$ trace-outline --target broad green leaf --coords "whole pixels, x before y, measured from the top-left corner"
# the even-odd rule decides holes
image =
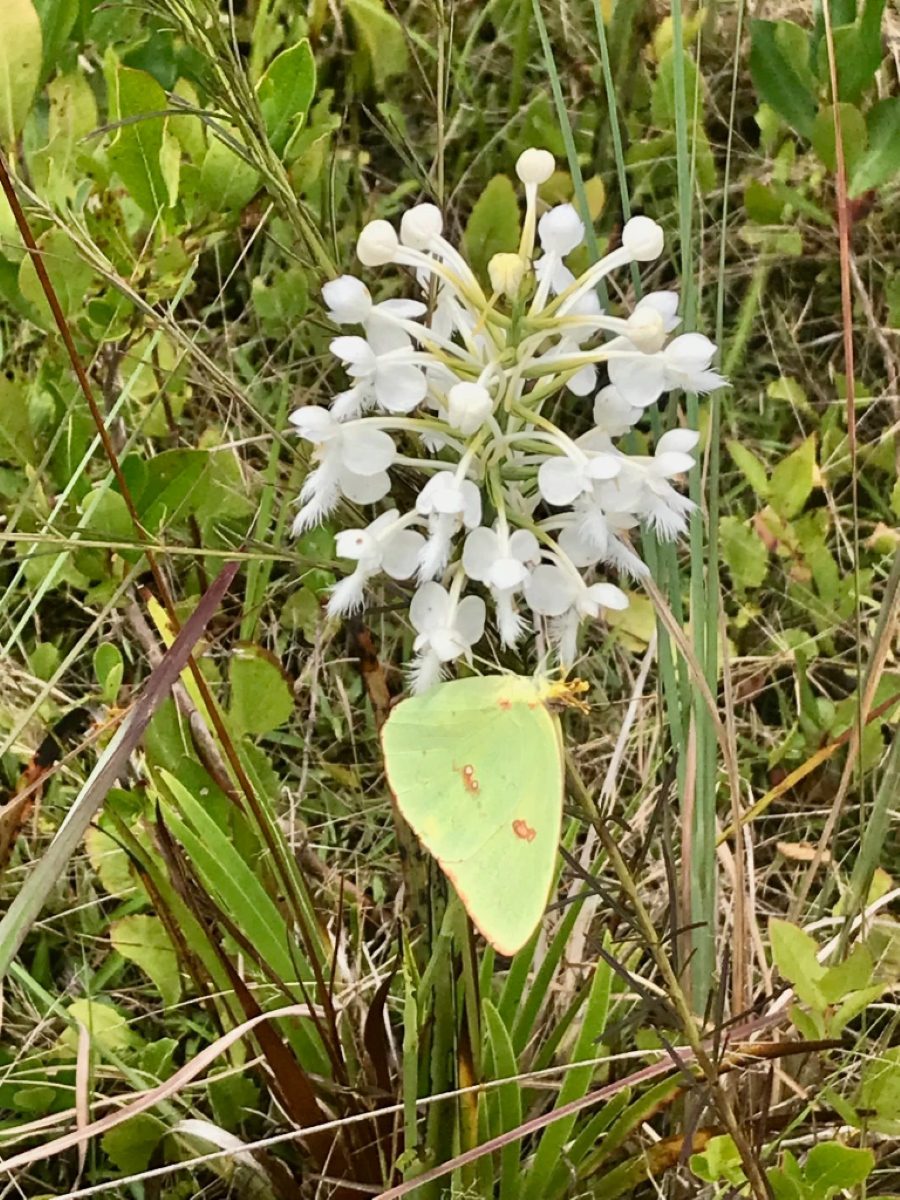
[[[74,198],[78,186],[83,180],[83,172],[79,166],[79,159],[86,153],[80,141],[93,131],[98,123],[97,103],[92,89],[83,72],[75,71],[70,74],[58,76],[48,83],[46,90],[49,103],[47,144],[29,156],[29,163],[36,187],[58,207],[62,207]]]
[[[157,989],[164,1004],[168,1007],[175,1005],[181,996],[181,981],[176,953],[168,934],[160,919],[152,915],[134,914],[115,921],[110,925],[110,938],[113,948],[126,959],[135,963],[148,975]]]
[[[230,1075],[210,1081],[207,1088],[215,1119],[219,1125],[228,1130],[236,1131],[246,1119],[258,1110],[260,1102],[260,1091],[258,1086],[246,1076]]]
[[[691,1155],[690,1166],[695,1175],[707,1182],[722,1182],[736,1187],[745,1181],[740,1153],[731,1135],[720,1135],[710,1139],[702,1153]]]
[[[865,153],[858,159],[850,181],[850,195],[857,198],[869,189],[877,188],[887,183],[900,172],[900,97],[895,96],[876,102],[866,115],[868,147]]]
[[[61,653],[58,647],[52,642],[39,642],[28,656],[29,669],[39,679],[45,681],[51,679],[58,667],[61,660]]]
[[[291,139],[303,126],[315,92],[316,80],[315,61],[307,38],[277,55],[259,81],[257,94],[269,141],[277,154],[283,155]]]
[[[817,945],[813,938],[797,926],[785,920],[772,919],[769,928],[773,959],[783,977],[792,984],[798,997],[819,1011],[826,1007],[827,1001],[818,985],[826,971],[817,960]]]
[[[118,897],[132,896],[135,891],[135,881],[130,858],[121,844],[100,826],[92,825],[85,835],[85,843],[88,859],[103,888],[108,894]]]
[[[0,371],[0,459],[19,465],[36,463],[37,454],[27,402],[27,393],[24,379],[9,371]]]
[[[346,0],[346,7],[353,21],[359,42],[364,46],[376,86],[381,91],[390,79],[405,73],[408,67],[409,57],[405,33],[400,23],[384,6],[383,0]]]
[[[809,497],[815,484],[817,468],[816,463],[816,439],[814,434],[806,438],[800,447],[790,453],[773,469],[770,480],[769,497],[773,508],[782,518],[790,519],[800,513]]]
[[[79,12],[81,0],[34,0],[41,26],[43,47],[41,81],[47,80],[57,65],[59,57],[75,25]]]
[[[164,524],[170,524],[185,517],[203,501],[202,479],[208,464],[208,455],[205,451],[190,449],[174,449],[157,455],[148,462],[145,486],[135,500],[141,520],[146,529],[154,531]]]
[[[515,189],[506,175],[496,175],[490,180],[473,206],[466,226],[464,241],[467,258],[479,276],[486,278],[488,263],[494,254],[501,252],[515,252],[518,247],[520,232],[518,202]]]
[[[748,216],[751,220],[762,225],[780,224],[785,205],[783,200],[774,189],[755,179],[748,182],[744,192],[744,206]]]
[[[66,232],[61,228],[53,227],[40,236],[38,243],[46,270],[65,316],[72,317],[82,311],[93,279],[93,271],[78,254]],[[30,256],[26,256],[21,262],[18,279],[21,294],[30,305],[38,322],[46,329],[55,329],[55,322],[48,302]]]
[[[735,464],[747,480],[757,497],[764,500],[768,499],[769,489],[768,474],[765,464],[750,450],[742,443],[733,439],[727,442],[727,449]]]
[[[809,43],[807,34],[800,26],[788,21],[772,21],[755,19],[751,23],[750,69],[753,82],[760,99],[768,104],[793,128],[807,138],[811,136],[816,110],[816,82],[809,65]]]
[[[900,1046],[895,1046],[882,1051],[877,1058],[864,1065],[857,1103],[858,1108],[872,1110],[879,1122],[900,1122]]]
[[[835,1190],[842,1190],[859,1185],[865,1180],[874,1168],[875,1158],[872,1150],[847,1147],[834,1139],[815,1146],[808,1153],[803,1172],[807,1183],[813,1186],[816,1198],[830,1193]]]
[[[881,25],[886,0],[865,0],[860,17],[855,23],[836,28],[833,32],[834,53],[838,82],[838,99],[844,102],[857,103],[872,83],[884,56]],[[830,95],[830,76],[826,41],[823,37],[818,47],[817,66],[819,77],[828,83],[828,90]]]
[[[141,1045],[142,1039],[130,1027],[124,1014],[109,1002],[84,998],[77,1000],[67,1006],[66,1012],[70,1020],[87,1027],[92,1043],[102,1051],[118,1052]],[[59,1045],[75,1053],[78,1043],[78,1034],[76,1028],[69,1026],[59,1039]]]
[[[198,190],[200,196],[213,213],[243,209],[261,187],[261,178],[256,168],[234,149],[220,138],[211,133],[208,148],[201,167]],[[239,142],[237,130],[227,126],[222,130]]]
[[[93,657],[94,672],[100,686],[102,698],[105,704],[111,705],[115,702],[122,680],[124,672],[124,662],[121,652],[117,646],[110,642],[104,642],[96,647]]]
[[[294,701],[292,690],[278,662],[260,646],[239,646],[232,655],[229,664],[229,675],[231,690],[230,716],[239,734],[249,733],[259,735],[270,732],[287,722],[293,713]]]
[[[836,1003],[850,993],[867,987],[872,981],[874,964],[871,953],[864,945],[857,945],[845,961],[827,969],[819,982],[823,994],[830,1003]]]
[[[166,1125],[157,1117],[149,1113],[142,1113],[125,1121],[120,1125],[104,1134],[101,1141],[102,1149],[118,1169],[124,1174],[135,1174],[146,1170],[156,1147],[167,1131]]]
[[[858,108],[848,103],[841,103],[838,107],[845,167],[848,177],[852,175],[855,167],[865,150],[868,137],[866,122]],[[829,170],[836,171],[837,167],[835,126],[835,106],[824,106],[818,113],[815,120],[811,140],[816,153]]]
[[[737,587],[744,591],[762,586],[768,570],[768,550],[750,523],[733,516],[721,517],[719,528],[719,539],[722,556]]]
[[[664,131],[674,130],[676,114],[675,53],[671,51],[661,59],[651,95],[651,117],[654,125]],[[705,104],[703,80],[692,58],[686,55],[683,58],[684,87],[689,122],[703,121]]]
[[[306,271],[301,266],[293,266],[287,269],[276,272],[270,283],[266,283],[261,277],[254,278],[251,286],[251,298],[253,306],[265,333],[271,336],[293,331],[308,309],[309,289]]]
[[[7,154],[12,151],[30,110],[40,78],[42,62],[42,37],[40,20],[31,0],[3,0],[0,4],[0,145]]]
[[[168,118],[148,115],[165,111],[170,106],[165,91],[149,73],[110,62],[107,67],[107,79],[111,119],[130,122],[119,127],[107,153],[110,164],[119,176],[132,198],[149,217],[155,218],[173,206],[177,200],[180,153],[179,144],[170,131]]]

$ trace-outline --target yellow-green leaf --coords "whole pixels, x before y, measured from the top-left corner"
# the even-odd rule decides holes
[[[395,17],[386,10],[381,0],[347,0],[347,8],[353,21],[359,40],[365,48],[376,86],[381,90],[388,80],[402,74],[407,70],[409,57],[404,30]]]
[[[518,247],[520,229],[519,224],[519,207],[515,189],[506,175],[496,175],[487,184],[472,209],[465,231],[465,249],[467,257],[475,270],[482,278],[486,277],[487,265],[494,254],[504,252],[515,252]]]
[[[293,694],[278,662],[259,646],[244,646],[238,648],[230,660],[229,673],[231,688],[231,719],[240,733],[265,734],[285,723],[292,715],[294,703]]]
[[[31,0],[3,0],[0,4],[0,144],[7,153],[13,148],[30,110],[39,81],[42,62],[42,37],[40,20]]]
[[[136,914],[121,918],[110,925],[110,938],[114,949],[125,958],[139,966],[150,978],[156,987],[164,1004],[170,1006],[177,1003],[181,994],[181,983],[176,952],[162,923],[158,917],[142,914]]]

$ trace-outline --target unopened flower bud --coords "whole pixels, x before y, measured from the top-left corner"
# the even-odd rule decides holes
[[[554,253],[564,258],[582,242],[585,233],[584,224],[572,204],[562,204],[553,207],[542,216],[538,225],[538,232],[542,248],[548,253]]]
[[[515,253],[505,253],[501,252],[494,255],[488,263],[488,274],[493,292],[512,298],[517,294],[526,270],[526,262],[521,256]]]
[[[480,383],[462,382],[453,386],[448,393],[449,423],[467,437],[478,430],[493,410],[493,402],[488,391]]]
[[[350,275],[343,275],[326,283],[322,288],[322,297],[328,308],[328,316],[337,324],[359,324],[366,320],[372,310],[372,300],[368,289],[362,281]]]
[[[400,237],[403,244],[417,250],[427,250],[434,239],[441,235],[443,228],[443,218],[440,210],[436,205],[424,203],[409,209],[401,218]]]
[[[639,306],[628,318],[626,322],[626,333],[631,342],[640,350],[646,353],[654,353],[662,349],[665,341],[666,331],[666,322],[661,313],[648,306]]]
[[[386,220],[374,220],[366,225],[360,233],[357,243],[357,256],[364,265],[371,267],[385,265],[393,261],[396,255],[399,243],[395,230]]]
[[[650,218],[643,216],[637,216],[631,218],[624,226],[622,242],[634,261],[653,261],[663,252],[664,236],[661,226]]]
[[[529,148],[520,155],[516,164],[516,173],[521,182],[525,184],[534,184],[539,185],[547,181],[553,174],[555,167],[555,162],[551,153],[545,149]]]

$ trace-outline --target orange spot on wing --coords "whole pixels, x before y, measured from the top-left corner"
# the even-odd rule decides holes
[[[532,827],[523,819],[519,818],[512,822],[512,829],[517,838],[530,843],[536,838],[536,830]]]
[[[503,697],[498,701],[499,708],[503,710],[508,710],[512,707],[512,702],[509,698]]]
[[[467,792],[471,794],[477,794],[480,790],[480,785],[475,775],[475,769],[471,764],[467,764],[460,768],[456,767],[452,768],[459,773],[464,786]]]

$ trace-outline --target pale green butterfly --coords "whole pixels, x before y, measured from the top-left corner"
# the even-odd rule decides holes
[[[394,708],[382,730],[382,743],[388,782],[402,816],[450,879],[476,927],[497,951],[511,956],[528,941],[544,914],[555,873],[564,794],[564,756],[560,721],[547,705],[556,700],[571,703],[585,684],[552,683],[513,675],[468,678],[441,684],[423,696],[407,699]]]

